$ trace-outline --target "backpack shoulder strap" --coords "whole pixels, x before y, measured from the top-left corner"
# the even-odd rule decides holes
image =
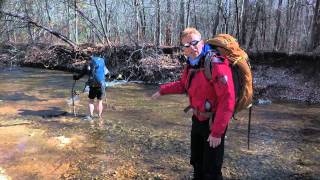
[[[204,73],[206,77],[209,81],[212,80],[212,72],[213,64],[216,63],[223,63],[225,58],[224,57],[219,55],[217,51],[213,50],[210,51],[209,50],[205,56],[204,65]]]

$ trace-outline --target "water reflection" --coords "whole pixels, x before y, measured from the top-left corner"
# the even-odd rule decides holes
[[[10,101],[46,101],[46,99],[41,99],[34,96],[26,95],[25,93],[21,92],[14,92],[16,93],[0,94],[0,98],[1,100]]]

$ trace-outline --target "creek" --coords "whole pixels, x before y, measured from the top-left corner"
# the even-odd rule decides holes
[[[157,100],[151,100],[150,96],[156,91],[158,86],[140,83],[121,83],[107,88],[107,96],[103,116],[104,126],[82,120],[87,111],[87,94],[82,93],[86,77],[77,82],[75,88],[79,94],[79,98],[75,102],[77,117],[73,113],[73,108],[70,102],[71,90],[73,81],[70,73],[52,70],[15,67],[11,69],[3,67],[0,72],[0,179],[175,179],[191,179],[192,171],[189,161],[191,114],[186,114],[182,111],[188,104],[187,97],[183,95],[174,95],[164,96]],[[254,106],[252,115],[250,149],[247,149],[247,139],[248,111],[243,111],[237,115],[238,120],[231,120],[227,133],[223,171],[225,179],[320,179],[320,105],[311,105],[296,103],[266,101],[269,102]]]

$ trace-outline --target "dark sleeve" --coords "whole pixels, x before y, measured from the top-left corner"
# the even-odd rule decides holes
[[[78,73],[78,78],[80,79],[81,78],[88,73],[88,67],[86,64],[81,71],[79,75]]]

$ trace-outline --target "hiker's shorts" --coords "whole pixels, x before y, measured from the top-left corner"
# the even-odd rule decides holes
[[[105,87],[90,87],[88,98],[90,99],[94,99],[97,98],[98,100],[102,100],[106,95]]]

